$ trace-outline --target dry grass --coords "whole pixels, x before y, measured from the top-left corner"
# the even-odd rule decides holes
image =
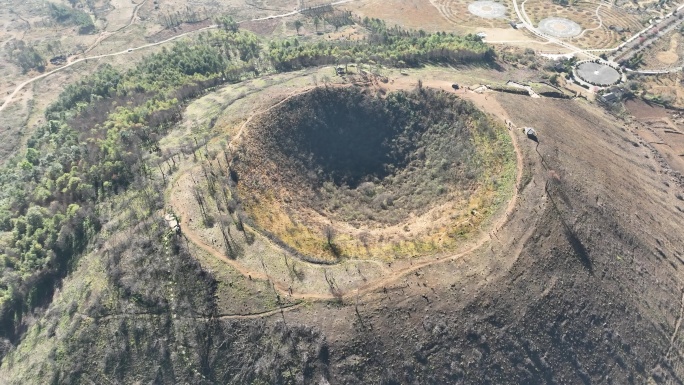
[[[659,39],[650,47],[644,50],[643,60],[644,59],[642,67],[650,69],[657,69],[673,67],[681,65],[684,54],[684,48],[681,43],[681,34],[675,29]]]
[[[422,29],[426,31],[464,31],[466,30],[454,24],[441,16],[437,9],[431,4],[430,0],[361,0],[361,1],[344,4],[341,8],[349,10],[362,17],[378,18],[382,19],[389,25],[399,25],[405,28],[416,29]]]

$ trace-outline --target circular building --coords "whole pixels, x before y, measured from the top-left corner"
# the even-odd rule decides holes
[[[537,28],[543,33],[554,37],[563,38],[570,38],[578,35],[583,31],[580,25],[568,19],[556,17],[552,17],[541,20]]]
[[[577,75],[583,80],[594,85],[605,86],[614,84],[620,81],[621,75],[619,71],[607,65],[593,62],[585,62],[578,65],[576,69]]]
[[[493,1],[487,0],[480,1],[476,1],[468,5],[468,9],[470,13],[479,17],[491,19],[500,18],[504,18],[506,14],[506,7],[502,4]]]

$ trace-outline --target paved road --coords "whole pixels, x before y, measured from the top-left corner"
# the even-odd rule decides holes
[[[543,33],[533,26],[530,20],[527,16],[524,10],[524,1],[521,9],[517,0],[513,0],[514,9],[519,19],[526,29],[535,35],[543,39],[552,43],[569,49],[575,52],[582,53],[591,58],[597,60],[601,60],[599,57],[593,54],[571,44],[554,37],[547,35]]]
[[[537,36],[549,42],[572,50],[571,54],[582,54],[592,59],[613,67],[618,66],[614,59],[605,60],[593,54],[592,52],[607,52],[616,51],[627,46],[627,51],[616,58],[624,58],[626,54],[630,54],[628,58],[634,55],[640,49],[629,50],[638,44],[638,38],[647,33],[654,27],[660,29],[664,26],[667,26],[661,32],[651,37],[651,39],[645,42],[642,47],[649,43],[654,41],[681,24],[684,20],[678,18],[679,11],[684,9],[684,3],[678,6],[676,10],[665,16],[663,20],[655,26],[650,26],[635,34],[617,47],[609,49],[583,49],[566,42],[545,34],[534,27],[525,12],[524,7],[525,0],[524,0],[520,7],[517,0],[513,0],[514,9],[519,19],[525,28]],[[675,68],[660,70],[626,70],[633,73],[652,74],[663,74],[683,71],[681,66]]]
[[[618,48],[626,50],[612,57],[611,56],[610,61],[628,61],[635,55],[642,50],[648,45],[654,42],[682,24],[684,20],[679,18],[679,11],[684,7],[684,3],[678,7],[676,11],[669,14],[660,22],[655,25],[652,25],[633,36],[627,41],[620,45]],[[662,70],[631,70],[629,72],[651,74],[661,74],[681,71],[681,67]],[[639,38],[653,32],[650,32],[657,28],[659,32],[651,35],[645,40],[642,43]]]

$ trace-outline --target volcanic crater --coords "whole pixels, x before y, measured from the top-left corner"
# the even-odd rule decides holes
[[[319,87],[292,97],[252,120],[246,128],[231,165],[239,180],[237,192],[247,213],[255,226],[275,240],[312,260],[330,262],[343,257],[394,257],[438,252],[455,247],[483,224],[510,193],[514,179],[515,156],[508,135],[503,127],[469,103],[450,93],[419,87],[414,90],[380,93],[356,87]]]

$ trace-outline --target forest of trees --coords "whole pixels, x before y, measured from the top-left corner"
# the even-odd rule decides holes
[[[28,45],[22,40],[12,40],[5,44],[4,50],[9,59],[21,67],[23,74],[31,70],[35,69],[42,72],[45,68],[47,61],[33,45]]]
[[[338,62],[344,56],[354,57],[359,62],[370,61],[391,65],[417,66],[427,62],[446,63],[484,63],[493,59],[493,52],[477,37],[415,32],[386,27],[378,20],[367,19],[362,21],[373,32],[368,40],[354,43],[321,43],[299,44],[295,41],[272,42],[264,52],[264,44],[253,34],[239,30],[230,20],[223,20],[223,29],[210,33],[203,33],[194,42],[182,42],[147,57],[131,70],[123,72],[104,64],[93,74],[67,87],[45,113],[46,123],[35,130],[27,142],[27,151],[8,160],[0,172],[0,227],[1,233],[0,264],[0,337],[17,338],[22,322],[22,315],[48,300],[57,281],[67,273],[73,262],[99,232],[105,221],[99,214],[99,207],[112,197],[153,176],[155,167],[148,159],[151,152],[163,161],[171,155],[160,153],[157,142],[181,116],[183,103],[223,83],[240,81],[266,72],[283,71]],[[150,211],[159,209],[156,202],[150,201]]]
[[[415,67],[428,63],[461,64],[490,62],[494,57],[494,52],[478,36],[469,34],[465,36],[443,33],[429,34],[423,31],[407,31],[398,27],[388,28],[382,20],[365,18],[357,21],[371,32],[366,40],[333,42],[323,41],[312,44],[300,44],[297,39],[270,43],[268,55],[276,70],[283,71],[298,69],[305,67],[333,64],[344,62],[373,63],[396,67]]]
[[[187,7],[185,10],[172,13],[163,14],[159,16],[159,23],[168,28],[174,28],[184,23],[196,23],[205,20],[209,19],[209,12],[205,9],[197,10]]]
[[[48,3],[48,7],[51,17],[60,24],[69,25],[74,25],[79,27],[79,34],[87,34],[92,32],[95,30],[95,26],[90,16],[86,13],[78,9],[68,7],[63,5],[52,3]]]

